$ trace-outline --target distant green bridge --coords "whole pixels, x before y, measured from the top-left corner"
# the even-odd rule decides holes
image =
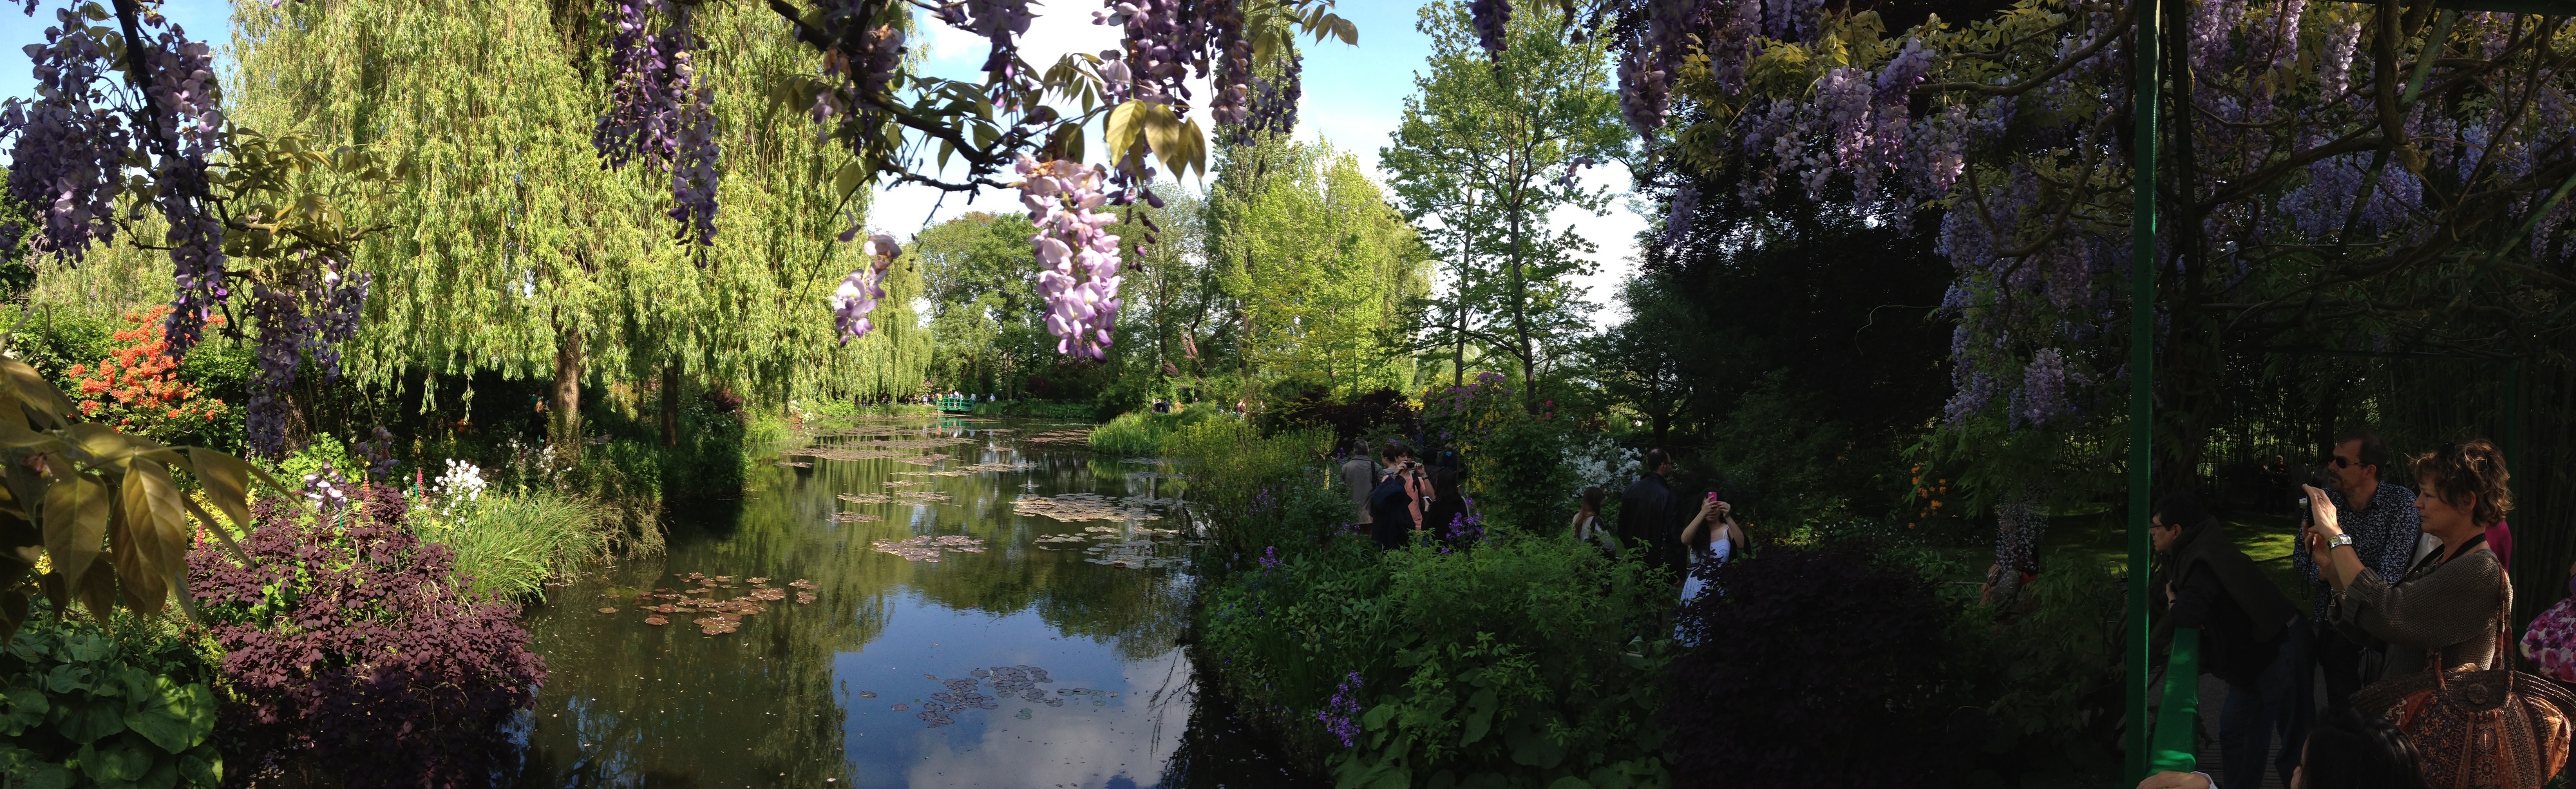
[[[965,413],[973,411],[976,404],[973,399],[961,396],[943,396],[935,399],[936,406],[942,413]]]

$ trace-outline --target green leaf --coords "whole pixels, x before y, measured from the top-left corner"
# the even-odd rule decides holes
[[[77,691],[90,691],[95,673],[90,667],[68,663],[57,665],[46,674],[43,681],[43,689],[54,694],[67,694]]]
[[[866,180],[867,170],[861,163],[854,161],[843,165],[835,175],[835,191],[839,199],[846,201],[850,196]]]
[[[76,773],[66,765],[38,762],[23,768],[10,776],[12,789],[70,789],[76,782]]]
[[[198,684],[180,685],[167,676],[156,676],[155,692],[140,705],[127,711],[122,718],[126,726],[172,754],[182,753],[203,743],[215,724],[216,699],[206,686]]]
[[[1506,733],[1506,741],[1511,750],[1511,758],[1516,763],[1550,770],[1561,763],[1566,753],[1566,748],[1544,733],[1529,725],[1511,727]]]
[[[1487,735],[1498,704],[1497,694],[1491,689],[1484,689],[1475,693],[1467,703],[1468,713],[1465,719],[1460,746],[1470,745],[1481,740]]]
[[[1123,161],[1136,144],[1142,129],[1143,118],[1147,105],[1144,101],[1132,99],[1119,105],[1111,110],[1105,123],[1105,142],[1108,147],[1106,151],[1112,162]]]
[[[154,755],[144,747],[139,747],[129,738],[118,738],[97,746],[85,745],[80,749],[80,761],[82,772],[90,778],[102,783],[117,782],[140,782],[151,772],[155,762]]]
[[[84,701],[58,700],[52,711],[56,730],[67,739],[77,743],[91,743],[125,730],[121,714],[125,705],[118,699],[101,697]]]
[[[43,521],[47,547],[55,570],[64,574],[69,585],[76,587],[94,565],[94,559],[103,552],[110,507],[104,486],[84,476],[75,475],[50,485],[44,495]]]
[[[179,776],[193,786],[216,786],[222,783],[222,762],[219,753],[209,744],[201,744],[179,759]]]
[[[49,698],[41,689],[33,687],[21,687],[9,690],[5,697],[5,716],[0,716],[0,733],[13,738],[20,736],[28,729],[44,722],[51,707]]]
[[[1369,731],[1377,731],[1383,729],[1396,712],[1396,707],[1392,704],[1381,704],[1372,708],[1363,715],[1362,722],[1365,729]]]

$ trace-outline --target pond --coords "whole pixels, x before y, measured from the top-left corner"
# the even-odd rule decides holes
[[[523,620],[550,672],[528,727],[520,785],[570,787],[1243,787],[1303,785],[1213,701],[1201,699],[1184,636],[1191,585],[1172,469],[1165,461],[1094,457],[1081,442],[1081,427],[1010,420],[921,418],[818,431],[807,446],[758,473],[743,502],[672,517],[667,555],[606,565],[553,590]]]

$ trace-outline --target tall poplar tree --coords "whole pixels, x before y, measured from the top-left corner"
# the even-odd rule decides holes
[[[1538,405],[1538,370],[1582,329],[1582,303],[1567,279],[1592,270],[1582,254],[1595,246],[1569,228],[1550,228],[1549,217],[1560,206],[1602,213],[1610,202],[1606,190],[1580,187],[1575,170],[1621,159],[1629,143],[1610,84],[1607,31],[1565,37],[1563,11],[1550,4],[1526,4],[1507,23],[1508,48],[1490,55],[1483,47],[1464,3],[1440,2],[1423,6],[1416,27],[1432,40],[1429,73],[1416,75],[1417,94],[1406,99],[1403,120],[1380,160],[1407,218],[1431,223],[1423,237],[1450,268],[1449,290],[1434,305],[1441,318],[1425,340],[1452,351],[1452,377],[1462,376],[1470,342],[1505,356],[1517,367],[1530,408]]]

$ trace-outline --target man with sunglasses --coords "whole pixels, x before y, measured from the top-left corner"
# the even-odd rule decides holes
[[[2325,469],[2330,480],[2328,496],[2337,509],[2337,518],[2357,555],[2383,578],[2401,578],[2412,560],[2421,530],[2420,515],[2414,507],[2414,491],[2382,479],[2389,452],[2381,438],[2365,430],[2346,433],[2336,445]],[[2322,623],[2317,628],[2314,649],[2325,679],[2329,706],[2345,705],[2353,691],[2377,677],[2379,660],[2384,659],[2384,645],[2361,643]],[[2312,622],[2326,622],[2324,612],[2330,592],[2306,550],[2293,551],[2293,566],[2313,591]],[[2307,545],[2307,525],[2303,518],[2298,545]]]

